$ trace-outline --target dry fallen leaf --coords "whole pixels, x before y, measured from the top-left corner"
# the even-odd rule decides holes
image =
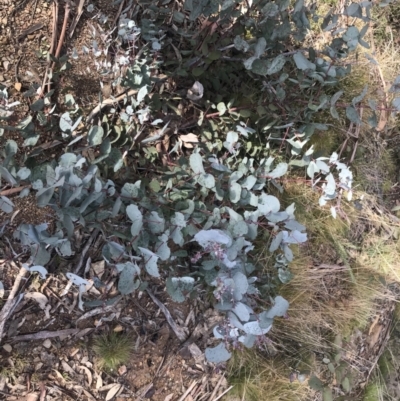
[[[188,134],[179,136],[179,140],[183,142],[186,148],[193,148],[192,142],[193,143],[197,143],[199,142],[198,138],[195,134],[191,133]]]
[[[187,91],[187,98],[194,101],[198,100],[202,98],[204,93],[204,88],[202,84],[198,81],[195,81],[195,82],[191,88]]]
[[[127,371],[127,367],[124,365],[122,365],[118,370],[119,375],[124,375]]]
[[[100,375],[96,372],[95,371],[96,383],[96,390],[99,390],[102,386],[103,388],[103,383],[101,375]]]
[[[36,393],[30,393],[26,395],[26,401],[37,401],[39,397],[40,396]]]
[[[20,91],[22,87],[22,84],[20,82],[16,82],[14,86],[17,91]]]
[[[172,400],[172,399],[174,395],[174,393],[170,393],[172,394],[167,395],[164,400],[164,401],[168,401]]]
[[[105,400],[108,401],[115,397],[118,392],[119,392],[122,387],[122,384],[117,383],[113,385],[113,386],[108,392],[106,396]]]
[[[88,378],[88,386],[90,389],[93,380],[92,375],[92,374],[88,368],[84,366],[80,365],[82,366],[79,366],[79,369],[82,369],[85,373]]]

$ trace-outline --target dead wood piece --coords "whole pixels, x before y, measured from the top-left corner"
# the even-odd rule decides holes
[[[172,316],[167,308],[163,305],[161,301],[157,299],[153,293],[148,289],[146,291],[156,305],[160,308],[164,315],[168,323],[174,332],[178,339],[182,342],[183,342],[187,339],[188,335],[186,333],[183,328],[178,326],[173,319]]]
[[[24,189],[27,188],[31,188],[31,185],[25,185],[27,186],[23,186],[15,188],[7,189],[9,190],[0,191],[0,196],[9,196],[20,192]]]
[[[100,104],[93,109],[88,116],[86,120],[87,123],[90,123],[91,121],[104,107],[112,105],[121,101],[127,97],[131,96],[137,93],[137,89],[132,89],[127,92],[122,94],[115,98],[106,99]]]
[[[78,6],[75,16],[71,24],[70,28],[69,37],[72,38],[77,25],[83,13],[83,8],[86,0],[80,0]]]
[[[77,320],[77,322],[94,316],[99,314],[103,314],[112,311],[117,304],[122,298],[122,296],[118,298],[117,298],[115,302],[111,305],[106,306],[104,307],[100,307],[92,310],[79,317]]]
[[[62,329],[64,330],[50,331],[43,331],[35,333],[30,334],[26,334],[14,337],[9,340],[16,342],[21,341],[38,340],[57,337],[60,336],[64,336],[73,335],[78,333],[82,330],[80,329]]]
[[[12,289],[5,304],[2,309],[0,313],[0,343],[3,338],[4,334],[4,330],[5,324],[11,312],[16,305],[17,299],[15,299],[17,293],[22,279],[27,274],[28,270],[23,267],[21,267],[19,272],[16,278]]]
[[[45,24],[41,23],[37,23],[30,26],[30,27],[23,31],[21,33],[17,38],[18,41],[22,40],[23,38],[32,33],[43,28]]]
[[[97,236],[99,232],[99,229],[94,229],[85,246],[81,253],[79,261],[74,271],[75,274],[78,274],[83,264],[84,259],[93,242]]]
[[[216,401],[220,399],[234,387],[232,386],[231,386],[228,388],[216,398],[212,399],[212,401]]]
[[[184,401],[191,392],[196,385],[197,385],[198,381],[194,380],[185,392],[180,398],[178,401]]]

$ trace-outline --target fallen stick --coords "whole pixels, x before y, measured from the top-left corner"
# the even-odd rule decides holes
[[[178,401],[184,401],[196,385],[198,383],[195,379],[195,381],[193,381],[189,387],[185,392],[180,398]]]
[[[13,194],[21,192],[23,189],[27,188],[31,188],[31,185],[25,185],[27,186],[16,187],[18,188],[13,188],[6,190],[0,191],[0,196],[6,196],[13,195]]]
[[[14,337],[10,340],[14,342],[21,341],[38,340],[57,337],[60,336],[65,336],[78,333],[82,330],[80,329],[62,329],[64,330],[50,331],[43,331],[35,333],[22,335]]]
[[[69,38],[70,37],[71,39],[73,35],[77,25],[83,13],[83,9],[85,1],[86,0],[80,0],[78,6],[77,11],[75,17],[72,22],[70,26]]]
[[[76,267],[74,271],[75,274],[79,274],[79,272],[83,264],[84,259],[90,247],[97,236],[99,232],[99,229],[94,229],[84,248],[81,253],[80,258]]]
[[[176,324],[171,315],[169,311],[155,296],[148,288],[146,291],[153,301],[161,310],[165,316],[165,318],[177,337],[181,342],[184,342],[187,338],[188,336],[183,329]]]
[[[104,107],[112,105],[121,101],[127,96],[131,96],[137,93],[137,89],[132,89],[122,94],[115,98],[110,98],[105,100],[91,111],[86,120],[87,123],[90,123],[94,116],[98,114]]]
[[[57,36],[58,14],[58,0],[54,0],[52,9],[53,19],[52,32],[51,45],[49,51],[49,56],[48,57],[53,54],[55,47],[56,49],[57,40]],[[41,89],[40,96],[44,96],[44,91],[52,64],[51,59],[49,57],[48,61],[43,81],[41,87]],[[51,82],[47,83],[48,89],[48,93],[50,90]]]
[[[19,289],[20,283],[23,278],[27,274],[28,270],[23,267],[21,267],[19,272],[16,278],[13,286],[11,291],[5,304],[1,310],[0,315],[0,344],[4,336],[4,330],[5,324],[17,300],[14,299]]]

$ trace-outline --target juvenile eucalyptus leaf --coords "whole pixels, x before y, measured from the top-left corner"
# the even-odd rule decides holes
[[[42,279],[46,279],[46,276],[48,273],[47,269],[43,266],[39,265],[35,265],[30,267],[25,267],[31,272],[38,272]]]
[[[126,208],[126,211],[127,215],[132,222],[131,229],[131,233],[133,237],[136,237],[140,233],[143,226],[143,217],[141,212],[137,206],[132,204]]]
[[[250,314],[245,305],[241,302],[237,302],[232,310],[242,322],[247,322],[250,318]]]
[[[323,391],[324,387],[324,385],[322,381],[315,376],[314,375],[309,379],[308,383],[311,389],[318,391]]]
[[[266,215],[271,212],[275,213],[279,211],[280,207],[280,203],[278,199],[274,196],[270,195],[267,195],[263,192],[259,198],[258,210],[263,214]]]
[[[346,109],[346,115],[348,119],[352,122],[356,124],[360,124],[361,122],[361,120],[359,114],[356,109],[352,106],[348,106]]]
[[[241,51],[246,52],[249,50],[250,46],[246,41],[239,36],[236,36],[234,39],[234,45],[237,50]]]
[[[293,58],[298,69],[303,70],[314,70],[316,69],[316,65],[308,60],[301,51],[298,51],[298,52],[294,54]]]
[[[192,153],[189,159],[190,163],[190,166],[195,174],[205,174],[205,170],[204,170],[202,158],[200,154],[196,153]]]
[[[238,272],[234,274],[233,279],[235,286],[235,291],[239,292],[241,294],[245,294],[247,291],[249,285],[247,279],[247,278],[243,273],[239,272]]]
[[[102,127],[100,126],[95,125],[91,127],[88,134],[89,145],[92,146],[96,146],[101,144],[104,135],[104,131]]]
[[[149,250],[145,248],[139,247],[139,249],[142,253],[146,270],[151,276],[156,277],[160,277],[160,276],[157,263],[158,259],[158,255],[155,254]]]
[[[139,192],[141,183],[141,181],[137,181],[137,182],[133,184],[129,183],[125,183],[121,190],[121,196],[126,200],[130,198],[135,198],[139,196]]]
[[[2,178],[8,182],[9,184],[13,186],[17,184],[16,180],[15,179],[11,174],[8,169],[2,166],[0,166],[0,174],[1,178]]]
[[[150,230],[153,234],[157,234],[163,232],[165,229],[165,220],[163,217],[159,216],[158,212],[154,211],[152,211],[147,217],[147,223]]]
[[[168,293],[172,298],[176,302],[180,303],[185,301],[186,297],[184,293],[192,291],[194,283],[194,279],[191,277],[185,277],[179,278],[173,277],[169,277],[166,282],[166,288]]]
[[[271,75],[277,73],[282,70],[283,67],[286,61],[286,57],[283,55],[278,55],[272,62],[268,68],[266,73],[268,74],[266,75]]]
[[[215,363],[220,363],[225,362],[231,358],[231,354],[226,348],[224,344],[225,343],[221,343],[217,346],[212,348],[210,347],[205,349],[205,356],[208,362]]]
[[[133,292],[138,288],[140,284],[140,280],[134,281],[135,277],[139,274],[140,271],[138,266],[131,262],[127,262],[122,265],[123,267],[119,278],[118,285],[118,289],[122,295],[127,295]]]
[[[36,195],[38,204],[41,207],[48,205],[54,193],[54,187],[50,187],[52,188],[43,188],[39,190],[38,191]]]
[[[252,335],[259,336],[263,335],[269,332],[272,327],[272,325],[268,327],[264,328],[261,328],[259,322],[257,321],[252,321],[254,322],[249,322],[244,324],[244,331],[248,334]]]
[[[171,254],[171,251],[168,245],[169,232],[167,232],[158,237],[158,241],[155,246],[157,257],[158,255],[161,260],[165,261],[169,259]]]
[[[288,165],[289,164],[281,162],[283,163],[279,163],[276,167],[272,172],[268,173],[268,177],[274,179],[279,178],[286,174],[288,170]]]
[[[26,179],[30,176],[31,172],[31,170],[25,167],[23,167],[18,171],[17,175],[21,180],[25,180]]]
[[[14,204],[13,203],[10,199],[4,196],[0,196],[0,209],[5,213],[12,213]]]
[[[241,195],[241,185],[236,182],[232,182],[229,187],[229,194],[230,200],[232,203],[236,203],[239,202]]]
[[[72,253],[71,244],[69,240],[64,240],[59,248],[59,252],[60,250],[61,255],[67,257],[72,255]]]
[[[197,180],[200,185],[206,188],[211,189],[215,187],[215,179],[213,175],[209,174],[200,174]]]
[[[275,252],[279,247],[282,242],[283,238],[283,233],[281,230],[273,239],[271,242],[269,250],[271,252]]]
[[[271,318],[272,319],[275,317],[282,317],[286,315],[289,306],[289,302],[281,296],[277,296],[274,300],[274,304],[271,309],[267,311],[266,316],[267,318]]]

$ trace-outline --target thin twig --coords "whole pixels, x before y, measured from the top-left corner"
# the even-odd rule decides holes
[[[71,9],[70,3],[69,0],[67,0],[65,8],[64,19],[62,29],[60,36],[60,37],[56,51],[55,56],[57,58],[59,57],[63,43],[65,37],[67,26],[69,16]],[[53,68],[54,66],[55,62],[54,64],[53,62]]]
[[[82,329],[61,329],[63,330],[49,331],[41,331],[36,333],[20,335],[12,338],[11,341],[23,341],[38,340],[57,337],[62,336],[66,336],[75,334],[79,333]]]
[[[184,330],[176,324],[172,317],[172,316],[169,311],[165,306],[151,291],[152,290],[147,289],[146,291],[153,301],[161,310],[165,316],[165,318],[177,337],[181,342],[184,342],[187,338],[188,337]]]
[[[184,401],[198,382],[197,381],[193,381],[189,387],[185,392],[180,398],[178,401]]]
[[[124,0],[122,0],[120,4],[120,6],[116,15],[111,25],[111,27],[114,27],[122,11],[124,3]]]
[[[83,13],[83,9],[85,1],[86,0],[80,0],[75,17],[73,21],[70,26],[70,31],[69,36],[71,39],[73,35],[77,25]]]
[[[79,261],[74,271],[75,274],[78,274],[83,264],[83,263],[85,256],[93,242],[97,236],[99,232],[99,229],[95,228],[97,229],[94,229],[83,250],[82,250]]]
[[[31,188],[31,185],[25,185],[27,186],[16,187],[18,188],[13,188],[6,190],[0,191],[0,196],[6,196],[13,195],[13,194],[21,192],[23,189],[27,188]]]
[[[44,89],[46,85],[47,79],[52,68],[52,61],[50,56],[52,56],[56,47],[57,41],[57,36],[58,14],[58,0],[54,0],[53,5],[52,12],[53,10],[53,18],[52,33],[51,44],[48,55],[49,58],[44,77],[41,87],[41,91],[40,96],[44,95]],[[49,81],[47,90],[49,93],[51,85]]]
[[[234,387],[232,386],[231,386],[227,389],[216,398],[211,401],[216,401],[220,399],[228,392]]]
[[[100,104],[93,109],[88,116],[86,120],[87,123],[90,123],[93,118],[105,107],[121,101],[127,97],[131,96],[137,93],[137,89],[132,89],[127,92],[122,94],[115,98],[106,99]]]
[[[23,277],[27,274],[28,270],[23,267],[21,267],[19,272],[16,278],[12,289],[5,304],[2,309],[0,313],[0,343],[4,335],[4,330],[5,324],[15,304],[15,300],[14,299],[19,289],[20,284]]]

